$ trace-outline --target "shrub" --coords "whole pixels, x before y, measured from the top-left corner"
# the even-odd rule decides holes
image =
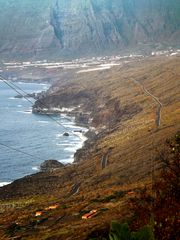
[[[127,223],[121,224],[120,224],[117,222],[112,222],[109,237],[110,240],[154,240],[154,237],[152,229],[150,226],[146,226],[142,228],[136,232],[130,232],[130,231],[129,227]]]

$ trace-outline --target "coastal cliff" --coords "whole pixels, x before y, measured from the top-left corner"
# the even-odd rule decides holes
[[[32,114],[47,114],[59,124],[64,125],[54,114],[62,114],[62,118],[74,117],[77,124],[88,126],[89,130],[86,134],[87,139],[83,147],[76,152],[72,164],[61,164],[51,157],[40,165],[40,172],[22,178],[0,188],[0,239],[5,240],[13,239],[26,240],[72,240],[109,239],[109,228],[113,219],[130,224],[131,235],[139,237],[139,229],[146,233],[148,223],[153,228],[148,228],[149,239],[166,240],[179,239],[179,182],[180,177],[179,154],[180,150],[179,91],[180,55],[180,29],[180,7],[179,0],[27,0],[0,0],[0,67],[0,71],[15,90],[17,86],[12,82],[18,80],[47,82],[52,84],[49,89],[40,93],[28,94],[23,97],[35,97]],[[64,148],[73,134],[80,135],[84,130],[68,128],[58,139]],[[56,144],[51,137],[39,137],[39,127],[36,132],[38,137],[33,134],[29,141],[47,141],[47,150],[51,155],[50,142]],[[50,134],[43,122],[41,132]],[[6,141],[11,151],[16,150],[10,141]],[[36,154],[33,149],[29,152],[29,156]],[[23,136],[28,137],[21,125]],[[73,149],[77,142],[71,141]],[[18,139],[21,147],[23,138]],[[21,124],[12,118],[14,124]],[[60,135],[57,130],[53,136]],[[23,95],[16,95],[16,100]],[[30,125],[29,131],[34,132]]]
[[[179,142],[179,132],[179,111],[178,107],[179,101],[178,83],[179,77],[179,56],[165,56],[144,58],[139,61],[126,62],[107,71],[88,73],[82,73],[73,79],[74,85],[69,85],[68,80],[63,88],[61,80],[56,83],[54,92],[50,91],[41,100],[50,107],[56,107],[61,105],[78,107],[82,100],[81,112],[88,111],[92,119],[91,126],[95,128],[93,134],[85,145],[75,156],[76,163],[66,166],[51,165],[52,161],[47,162],[48,171],[44,171],[15,181],[11,184],[0,188],[0,216],[0,238],[4,240],[13,239],[25,239],[29,240],[40,239],[70,239],[85,240],[102,236],[107,237],[110,224],[113,218],[122,221],[135,220],[129,204],[139,196],[143,196],[143,202],[140,198],[140,209],[143,216],[136,213],[137,224],[141,218],[143,226],[149,222],[149,217],[145,223],[144,207],[149,208],[153,195],[152,188],[153,181],[159,179],[159,173],[164,166],[162,162],[163,155],[166,164],[168,158],[174,156],[177,161],[179,143],[165,140],[175,136]],[[161,219],[157,218],[160,223],[165,220],[164,216],[172,221],[159,229],[163,232],[159,239],[161,240],[166,226],[169,232],[169,225],[173,230],[177,219],[173,218],[178,215],[179,200],[172,203],[166,195],[163,201],[169,200],[161,212]],[[165,193],[175,197],[174,192],[179,196],[177,189],[179,185],[179,174],[176,178],[165,175],[164,186],[169,179]],[[163,104],[161,126],[156,126],[156,114],[159,106],[152,96],[154,96]],[[84,215],[94,210],[98,213],[91,219],[83,219]],[[167,152],[166,143],[170,143],[170,148]],[[156,216],[159,216],[159,204],[157,208]],[[146,191],[150,194],[150,198],[146,198]],[[40,107],[39,99],[35,105]],[[159,192],[162,193],[162,181]],[[80,98],[75,98],[80,91]]]
[[[155,129],[159,127],[157,124],[159,103],[151,105],[150,102],[155,100],[151,92],[158,91],[160,95],[162,85],[168,84],[168,90],[170,86],[169,78],[174,78],[174,84],[176,85],[179,57],[177,56],[177,63],[176,65],[172,57],[156,57],[142,58],[141,60],[133,59],[130,62],[122,61],[119,66],[114,66],[112,69],[100,72],[98,71],[75,74],[73,79],[63,78],[63,84],[60,78],[46,95],[35,102],[33,109],[34,113],[44,114],[48,113],[52,114],[65,113],[75,117],[77,124],[89,126],[90,130],[87,137],[89,138],[84,147],[75,154],[75,161],[77,162],[88,158],[91,154],[91,150],[96,146],[96,142],[100,141],[117,131],[123,131],[125,125],[127,129],[134,128],[133,122],[137,119],[143,119],[147,113],[151,115],[150,119],[147,119],[146,125],[150,124]],[[173,97],[173,95],[177,90],[173,89],[174,92],[167,90],[168,94],[162,97],[163,103],[168,105],[168,99]],[[144,96],[148,95],[147,99],[151,100],[149,103]],[[154,79],[154,75],[158,79],[156,83]],[[108,151],[108,145],[105,144],[106,151]],[[147,69],[151,74],[147,75]],[[147,89],[143,86],[147,83]],[[132,127],[128,124],[132,121]],[[173,102],[176,106],[177,101]],[[139,120],[139,124],[141,125],[141,120]],[[114,143],[112,139],[112,144],[114,147]],[[71,111],[67,112],[68,108]],[[109,147],[112,147],[110,142]]]

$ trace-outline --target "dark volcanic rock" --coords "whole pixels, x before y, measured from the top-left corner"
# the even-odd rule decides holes
[[[81,125],[88,126],[89,122],[89,118],[90,118],[89,114],[80,113],[75,116],[75,121],[76,123]]]
[[[37,195],[41,191],[42,194],[52,193],[50,192],[53,191],[53,188],[56,184],[56,188],[59,184],[62,185],[62,182],[67,181],[67,179],[63,179],[61,175],[61,177],[51,175],[50,172],[40,172],[38,173],[24,177],[20,179],[16,180],[12,183],[8,185],[4,186],[0,188],[0,199],[6,199],[19,198],[27,196],[32,196],[30,197]]]
[[[59,168],[63,167],[64,165],[56,160],[47,160],[45,161],[41,164],[40,169],[42,172],[48,172],[53,170]]]
[[[69,135],[70,134],[66,132],[62,135],[68,137]]]
[[[14,97],[16,98],[32,98],[36,99],[37,98],[37,94],[36,93],[32,93],[32,94],[21,95],[19,94]]]

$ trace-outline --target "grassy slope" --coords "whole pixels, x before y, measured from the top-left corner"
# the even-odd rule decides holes
[[[95,101],[92,101],[93,109],[98,108],[100,104],[105,103],[105,106],[91,114],[97,119],[102,112],[106,111],[111,113],[112,101],[120,101],[121,108],[130,106],[130,109],[136,106],[140,107],[141,111],[137,111],[133,116],[128,118],[129,110],[122,117],[121,121],[117,121],[112,125],[105,121],[106,127],[106,131],[84,154],[83,161],[50,174],[38,174],[33,177],[18,181],[12,185],[0,190],[1,199],[4,197],[9,198],[1,201],[0,210],[1,214],[0,221],[0,233],[1,239],[9,239],[8,234],[5,234],[9,225],[16,221],[20,225],[20,230],[13,233],[12,236],[23,236],[23,239],[86,239],[89,233],[94,230],[107,228],[109,223],[113,219],[122,219],[129,215],[127,200],[130,196],[125,192],[135,189],[140,189],[147,183],[150,187],[152,166],[153,164],[156,170],[160,166],[155,157],[157,152],[161,149],[166,138],[172,137],[179,128],[179,74],[180,70],[179,57],[166,58],[151,58],[142,60],[138,62],[127,63],[100,74],[101,73],[92,73],[77,75],[73,81],[75,86],[69,89],[70,92],[86,91],[91,93]],[[147,96],[138,85],[134,83],[133,79],[140,81],[150,92],[159,98],[163,105],[162,114],[162,126],[157,130],[155,124],[155,115],[157,106],[151,97]],[[49,218],[45,222],[34,226],[31,222],[36,219],[34,217],[35,210],[42,209],[52,203],[60,203],[59,209],[44,214]],[[92,210],[90,209],[107,210],[101,212],[97,217],[87,221],[81,220],[82,210]],[[109,147],[112,147],[112,152],[109,157],[108,162],[108,166],[102,170],[100,162],[102,157],[107,151]],[[81,183],[79,193],[73,196],[68,196],[74,183]],[[98,121],[94,123],[101,132],[101,125]],[[121,197],[120,192],[123,191],[123,197]],[[107,126],[111,127],[107,131]],[[64,216],[62,220],[58,218]],[[17,190],[12,193],[15,188]]]

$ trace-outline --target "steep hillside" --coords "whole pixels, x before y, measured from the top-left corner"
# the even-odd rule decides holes
[[[54,1],[46,0],[41,1],[30,0],[18,1],[12,0],[0,0],[0,56],[8,58],[22,58],[20,59],[32,58],[75,57],[102,54],[110,54],[128,50],[141,51],[147,51],[153,48],[164,48],[168,46],[179,47],[180,32],[179,28],[180,22],[180,5],[178,0],[171,1],[165,0],[111,0],[52,0]]]
[[[157,178],[159,170],[162,166],[161,159],[157,157],[164,146],[167,139],[173,137],[179,129],[179,81],[180,61],[179,57],[163,57],[144,58],[138,61],[126,62],[118,66],[100,72],[80,73],[65,82],[56,82],[55,91],[41,101],[45,104],[58,107],[62,104],[66,106],[76,106],[82,103],[82,110],[89,113],[92,120],[91,125],[96,127],[96,135],[90,137],[84,148],[76,156],[77,163],[48,173],[39,173],[16,181],[10,185],[0,188],[0,214],[4,217],[0,219],[0,236],[1,240],[14,239],[44,239],[48,240],[52,239],[81,240],[90,239],[89,234],[95,231],[108,229],[111,220],[117,219],[121,221],[130,217],[129,199],[140,193],[145,185],[152,192],[152,182]],[[93,209],[98,210],[98,215],[91,219],[83,220],[82,216]],[[162,104],[161,115],[161,123],[159,127],[156,122],[159,105],[158,101]],[[52,211],[46,207],[57,204],[57,208]],[[43,211],[42,216],[36,217],[36,211]]]

